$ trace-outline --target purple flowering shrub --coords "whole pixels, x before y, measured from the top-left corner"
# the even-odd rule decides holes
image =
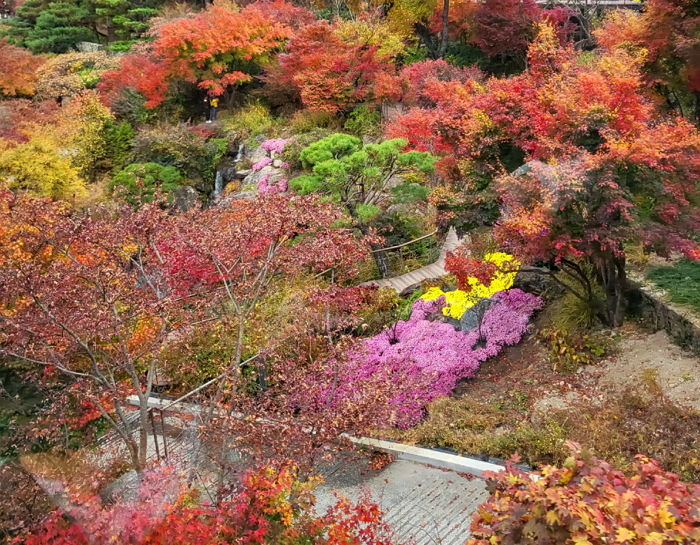
[[[265,167],[273,163],[273,159],[269,157],[264,157],[257,162],[252,165],[251,169],[255,172],[257,172],[261,170]]]
[[[282,152],[287,144],[289,143],[290,139],[268,139],[261,144],[261,147],[266,151],[272,154],[278,154]]]
[[[422,417],[424,405],[436,397],[449,395],[459,379],[472,377],[482,362],[500,352],[504,346],[516,344],[526,332],[530,316],[544,304],[540,298],[517,289],[497,293],[493,296],[494,302],[485,312],[479,331],[462,332],[440,319],[440,311],[445,304],[444,297],[429,301],[419,299],[414,303],[409,321],[399,321],[380,334],[363,341],[351,359],[356,379],[363,379],[377,372],[384,374],[387,369],[399,369],[415,382],[414,388],[402,388],[390,402],[396,406],[399,417],[397,423],[404,428],[414,424]]]
[[[266,173],[261,176],[258,182],[258,193],[261,195],[281,193],[286,192],[288,188],[288,179],[281,179],[276,183],[269,183],[270,175]]]

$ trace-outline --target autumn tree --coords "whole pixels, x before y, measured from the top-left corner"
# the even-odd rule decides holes
[[[399,139],[389,140],[376,144],[363,145],[359,138],[344,134],[335,134],[313,143],[302,151],[300,157],[302,164],[312,172],[298,177],[289,183],[295,191],[304,194],[316,192],[333,196],[351,217],[353,227],[365,235],[370,235],[373,221],[393,203],[424,199],[426,193],[423,187],[399,177],[414,174],[425,174],[433,171],[434,159],[428,152],[404,151],[407,141]],[[381,276],[387,276],[389,272],[385,254],[379,250],[380,246],[375,242],[372,247],[375,260]]]
[[[640,241],[647,250],[666,255],[672,250],[681,251],[694,260],[700,257],[696,239],[700,226],[700,218],[693,204],[697,200],[698,162],[700,135],[694,128],[681,120],[645,128],[634,136],[610,142],[605,153],[584,155],[557,168],[535,163],[520,171],[499,179],[498,186],[503,205],[503,212],[495,232],[499,241],[528,263],[545,262],[569,279],[562,286],[595,311],[602,323],[618,327],[624,320],[626,281],[626,243]],[[580,263],[589,263],[594,272],[592,277]],[[602,286],[602,300],[597,294],[596,285]]]
[[[151,392],[159,351],[180,320],[187,324],[187,312],[175,300],[158,269],[161,265],[153,253],[162,214],[155,208],[148,208],[137,214],[124,213],[113,219],[97,219],[70,212],[66,205],[4,190],[2,196],[2,221],[3,229],[1,290],[3,335],[1,352],[5,357],[18,358],[65,375],[81,384],[84,397],[94,405],[123,441],[133,467],[143,469],[146,462],[147,400]],[[130,413],[125,396],[135,394],[142,403],[138,417],[141,427],[134,438]]]
[[[95,87],[101,75],[108,70],[114,68],[117,60],[109,57],[105,52],[71,52],[51,57],[37,72],[37,94],[39,98],[56,100],[60,103],[65,98],[69,98],[80,93],[86,89]]]
[[[524,65],[524,57],[529,43],[535,35],[535,24],[541,16],[540,9],[535,0],[486,0],[475,10],[472,41],[485,53],[490,56],[503,56],[507,54],[519,57],[520,64]]]
[[[481,86],[478,81],[452,82],[434,82],[431,87],[432,106],[411,109],[391,123],[386,131],[389,136],[406,138],[411,146],[423,150],[431,149],[445,157],[439,165],[447,178],[483,178],[508,168],[512,170],[524,159],[548,159],[558,156],[575,156],[582,150],[594,152],[603,145],[607,136],[629,133],[645,125],[653,114],[652,107],[641,93],[643,86],[635,59],[621,51],[614,54],[597,57],[585,64],[577,62],[575,53],[569,45],[561,46],[554,25],[545,23],[538,26],[538,34],[528,50],[528,73],[502,78],[492,78]]]
[[[458,11],[464,2],[460,0],[431,0],[427,1],[413,0],[398,0],[390,3],[375,1],[370,3],[376,8],[385,11],[386,22],[392,30],[405,38],[409,39],[417,34],[431,59],[440,59],[446,54],[449,37],[450,25],[454,18],[455,5]]]
[[[10,142],[26,142],[39,127],[45,128],[53,124],[59,116],[59,107],[54,100],[40,101],[25,99],[0,100],[0,139],[6,140]]]
[[[106,137],[114,117],[108,108],[103,105],[96,91],[88,90],[75,95],[69,103],[62,108],[54,129],[53,137],[63,153],[79,171],[83,178],[90,181],[95,181],[99,173],[105,170],[105,163],[111,152]]]
[[[580,62],[571,46],[562,46],[552,24],[541,24],[528,52],[528,72],[506,78],[491,78],[485,85],[474,82],[434,82],[431,87],[432,106],[412,109],[389,125],[387,134],[406,138],[415,149],[432,150],[443,156],[437,167],[452,183],[453,188],[436,190],[434,202],[459,223],[496,222],[499,212],[493,205],[500,201],[503,214],[497,228],[501,239],[516,255],[566,268],[561,259],[589,261],[596,277],[584,279],[578,271],[572,271],[581,299],[593,304],[604,322],[615,326],[622,322],[625,284],[624,243],[642,239],[650,250],[663,241],[692,256],[696,217],[692,204],[697,197],[693,188],[697,133],[680,119],[669,123],[658,118],[644,94],[639,57],[620,49]],[[519,171],[517,177],[507,175],[523,163],[536,159],[559,167],[541,165],[540,175]],[[604,302],[592,295],[596,284],[604,286]],[[473,214],[482,204],[497,213]],[[668,217],[664,210],[674,210]]]
[[[253,202],[244,200],[184,216],[170,215],[157,206],[146,206],[137,211],[123,210],[115,218],[104,214],[99,218],[70,213],[64,205],[4,191],[2,224],[10,227],[4,232],[2,286],[3,354],[54,369],[84,383],[84,392],[125,442],[134,468],[145,467],[148,401],[162,350],[175,331],[181,339],[192,333],[196,319],[221,321],[236,331],[236,348],[225,368],[236,375],[246,349],[245,336],[248,319],[278,273],[329,268],[358,260],[363,249],[347,230],[330,228],[339,216],[334,207],[313,197],[272,196]],[[129,393],[139,398],[139,430],[134,438],[125,399]]]
[[[607,50],[623,49],[642,58],[645,82],[664,97],[669,107],[686,117],[700,120],[700,47],[697,31],[700,20],[700,7],[694,2],[687,0],[650,0],[641,14],[623,10],[616,10],[609,14],[600,28],[595,31],[595,38]]]
[[[176,539],[185,545],[212,545],[224,542],[235,542],[244,545],[270,545],[301,540],[313,545],[392,545],[393,536],[378,505],[365,496],[354,502],[341,497],[323,513],[315,513],[313,489],[319,482],[318,478],[302,481],[293,465],[287,462],[274,466],[262,467],[246,472],[235,492],[225,502],[215,505],[205,502],[200,491],[186,485],[184,477],[168,467],[158,467],[147,471],[131,499],[122,495],[110,504],[102,501],[97,495],[79,492],[67,486],[64,495],[67,500],[62,510],[57,510],[40,526],[15,540],[25,545],[59,545],[63,543],[105,545],[116,540],[127,545],[164,545]]]
[[[0,93],[6,97],[25,96],[32,96],[35,91],[37,83],[37,76],[36,71],[43,64],[44,59],[33,55],[24,49],[12,45],[3,39],[0,39]]]
[[[15,145],[0,145],[0,179],[12,190],[29,191],[39,196],[50,197],[72,201],[78,200],[86,195],[86,185],[79,172],[70,159],[63,154],[52,137],[38,134],[33,136],[26,142]]]
[[[324,270],[332,266],[351,265],[363,255],[363,248],[348,230],[331,228],[340,216],[333,204],[321,202],[316,196],[269,195],[255,200],[236,200],[228,207],[215,207],[182,215],[174,218],[159,247],[159,252],[168,265],[168,277],[174,290],[181,295],[206,297],[207,303],[236,329],[235,349],[229,365],[235,370],[241,362],[245,349],[245,335],[247,323],[260,299],[266,295],[274,278],[281,273],[292,274],[301,270]]]
[[[153,108],[164,101],[170,84],[179,81],[184,81],[192,84],[214,96],[222,96],[235,85],[251,81],[262,62],[281,46],[290,33],[290,28],[275,21],[266,11],[263,4],[250,4],[241,11],[221,5],[214,5],[190,17],[173,20],[157,27],[154,41],[140,51],[122,58],[119,69],[106,73],[100,85],[101,91],[112,98],[125,88],[132,87],[147,98],[146,106]]]
[[[290,102],[299,104],[309,109],[331,113],[344,112],[361,103],[376,103],[382,100],[392,83],[391,77],[396,72],[392,60],[396,49],[384,48],[385,44],[374,43],[373,33],[360,34],[343,24],[320,21],[301,28],[291,38],[284,53],[279,55],[277,64],[268,65],[266,74],[263,78],[266,83],[266,93],[274,104],[284,105]]]

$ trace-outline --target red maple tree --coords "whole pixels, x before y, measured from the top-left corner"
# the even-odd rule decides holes
[[[276,63],[269,65],[263,78],[266,83],[266,93],[275,104],[284,104],[290,101],[298,103],[309,109],[333,113],[347,110],[357,104],[377,101],[393,91],[395,67],[389,58],[379,54],[377,46],[364,43],[354,43],[343,40],[335,31],[334,25],[324,21],[318,21],[299,30],[291,38],[284,53],[280,54]]]

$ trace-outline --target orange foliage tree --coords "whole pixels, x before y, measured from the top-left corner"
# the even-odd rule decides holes
[[[536,473],[537,479],[509,464],[504,472],[490,475],[493,491],[489,500],[479,507],[471,526],[472,536],[466,545],[542,545],[554,543],[584,545],[601,545],[611,543],[662,545],[668,544],[691,545],[700,541],[700,485],[681,482],[677,475],[663,471],[656,461],[638,455],[631,477],[616,470],[605,462],[583,453],[574,446],[574,453],[561,467],[547,466]]]
[[[304,543],[310,545],[392,545],[393,536],[378,505],[365,496],[355,503],[341,498],[324,513],[315,513],[313,489],[319,482],[318,478],[302,481],[291,464],[283,461],[275,466],[262,467],[246,472],[235,492],[230,498],[216,506],[202,501],[197,490],[184,486],[184,479],[170,467],[160,467],[146,472],[133,499],[119,498],[112,504],[104,504],[99,497],[67,489],[64,513],[57,511],[37,528],[13,541],[27,545],[107,545],[116,541],[125,545],[167,545],[176,540],[184,545],[216,545],[224,543],[236,543],[240,545],[276,545],[284,543]]]
[[[0,94],[8,97],[23,96],[30,96],[34,94],[37,82],[36,71],[46,60],[41,57],[35,56],[25,49],[15,46],[9,43],[4,39],[0,39]]]
[[[579,62],[572,48],[560,45],[554,26],[543,24],[528,53],[528,72],[516,76],[479,82],[435,82],[430,92],[436,106],[411,109],[387,128],[391,136],[404,136],[417,149],[430,149],[444,156],[438,168],[458,185],[472,215],[475,204],[502,202],[504,206],[496,235],[526,262],[545,261],[560,269],[566,261],[588,260],[596,272],[593,279],[570,267],[580,298],[596,307],[603,322],[616,326],[622,322],[625,284],[625,242],[641,241],[647,249],[666,254],[671,248],[697,259],[698,215],[692,204],[697,198],[699,140],[697,130],[681,119],[666,123],[654,114],[653,105],[645,98],[638,57],[620,49]],[[490,182],[531,159],[560,165],[549,172],[503,177],[496,187]],[[605,289],[604,301],[598,301],[593,294],[595,281]],[[440,197],[450,211],[449,197]],[[498,216],[485,214],[486,220],[495,221]]]
[[[649,0],[645,5],[645,10],[640,14],[621,10],[612,12],[601,27],[595,33],[597,41],[605,48],[609,50],[620,48],[638,53],[643,61],[643,73],[647,84],[663,96],[670,107],[686,117],[695,117],[696,121],[700,121],[700,38],[697,31],[700,24],[700,5],[692,0]]]
[[[221,96],[234,85],[251,81],[258,68],[273,52],[281,47],[290,34],[290,27],[276,21],[271,10],[278,4],[280,9],[284,2],[272,4],[262,2],[249,5],[238,12],[234,7],[216,4],[190,17],[178,19],[159,25],[155,30],[155,39],[141,50],[122,58],[119,68],[104,74],[99,89],[110,99],[114,99],[125,87],[132,87],[145,96],[147,107],[155,107],[165,100],[170,84],[177,81],[185,81],[196,85],[213,96]]]

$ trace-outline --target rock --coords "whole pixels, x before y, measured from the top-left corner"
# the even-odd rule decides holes
[[[199,199],[197,191],[193,188],[189,186],[180,186],[174,193],[174,197],[173,206],[180,211],[186,211],[192,209],[199,203]]]
[[[282,168],[283,166],[283,161],[279,159],[274,159],[272,165],[273,167],[278,168]]]
[[[494,299],[488,298],[486,299],[482,299],[462,315],[459,326],[460,330],[466,333],[475,329],[479,326],[483,318],[484,314],[492,305],[498,303]]]
[[[78,42],[75,47],[81,52],[95,52],[104,49],[104,47],[102,44],[91,42]]]
[[[252,169],[247,169],[243,170],[239,170],[235,172],[234,177],[236,179],[241,179],[241,180],[245,178],[252,173]]]
[[[562,294],[564,290],[546,273],[550,272],[545,268],[539,268],[542,272],[541,274],[530,272],[521,272],[517,274],[514,283],[514,287],[533,294],[540,296],[546,293],[550,293],[554,296]]]
[[[245,190],[247,191],[242,191],[227,193],[224,194],[216,203],[217,206],[226,206],[237,200],[253,200],[256,196],[256,191]]]
[[[665,300],[664,294],[659,293],[650,286],[635,282],[630,282],[625,294],[629,312],[641,318],[658,330],[665,330],[675,343],[697,355],[700,354],[700,317],[690,310]]]
[[[282,170],[269,165],[255,172],[252,172],[245,177],[242,182],[243,186],[249,185],[253,185],[257,186],[259,181],[263,176],[267,175],[267,182],[272,185],[277,183],[280,180],[286,177],[285,172]]]
[[[245,153],[245,158],[249,160],[253,164],[257,163],[262,160],[268,157],[268,152],[260,146],[257,146],[250,150]]]
[[[118,499],[122,499],[127,501],[136,499],[140,482],[138,475],[135,470],[130,470],[122,475],[118,478],[105,486],[100,492],[100,496],[104,502],[113,502]]]
[[[553,411],[564,411],[573,409],[573,406],[583,400],[582,395],[575,391],[570,391],[563,394],[552,392],[545,392],[542,397],[536,400],[533,405],[533,410],[531,414],[530,421],[534,424],[542,424],[546,415]]]

